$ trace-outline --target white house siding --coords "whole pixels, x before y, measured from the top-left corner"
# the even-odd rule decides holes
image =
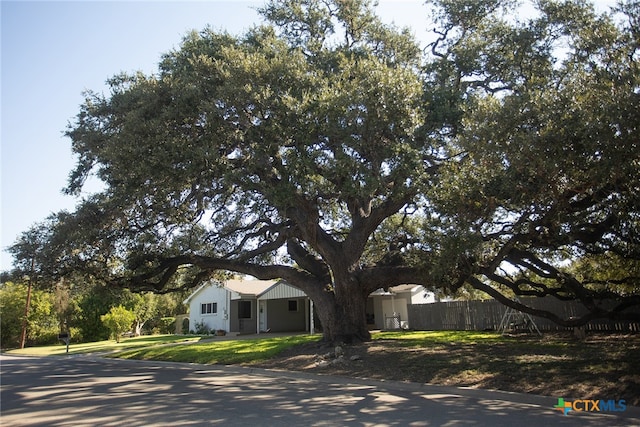
[[[400,316],[400,321],[408,321],[408,314],[407,305],[410,300],[410,292],[387,292],[380,290],[373,293],[368,299],[367,310],[367,314],[371,314],[369,310],[373,310],[374,320],[373,324],[376,329],[390,329],[391,318],[396,314]]]
[[[434,293],[426,290],[423,286],[417,286],[411,290],[411,304],[428,304],[437,302],[436,298]]]
[[[400,294],[390,297],[383,297],[382,302],[382,309],[384,320],[383,329],[396,329],[402,325],[400,324],[396,324],[396,320],[399,316],[399,322],[404,322],[408,321],[408,311],[407,307],[409,299],[403,296],[407,294]]]
[[[200,288],[189,300],[189,329],[195,332],[197,323],[204,323],[211,331],[221,329],[229,331],[229,317],[230,311],[228,295],[228,291],[220,286],[212,285],[208,285]],[[210,314],[201,314],[201,305],[204,303],[217,303],[217,312]]]
[[[423,286],[417,285],[400,285],[390,288],[388,292],[380,289],[372,293],[367,302],[367,314],[369,318],[370,327],[374,327],[378,329],[387,329],[394,328],[399,326],[405,328],[410,326],[408,322],[408,304],[423,304],[435,301],[434,294],[426,290]],[[400,324],[393,318],[399,315]],[[373,314],[373,322],[370,321]]]

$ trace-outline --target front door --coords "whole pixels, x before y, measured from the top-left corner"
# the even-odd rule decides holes
[[[267,329],[267,301],[265,300],[260,300],[259,303],[259,332],[265,332]]]

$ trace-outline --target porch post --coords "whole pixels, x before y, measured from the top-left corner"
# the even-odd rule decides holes
[[[391,296],[392,308],[393,314],[391,315],[395,316],[396,312],[395,308],[395,304],[394,297],[395,294],[392,290],[391,292]]]
[[[258,297],[256,300],[256,326],[257,334],[260,334],[260,300]]]
[[[310,328],[309,333],[312,335],[314,335],[315,331],[314,322],[314,308],[313,301],[310,297],[309,300],[309,305],[310,319],[309,317]]]
[[[224,309],[224,319],[226,330],[231,333],[231,306],[230,308],[231,302],[231,293],[227,288],[225,291],[225,302],[226,306]]]

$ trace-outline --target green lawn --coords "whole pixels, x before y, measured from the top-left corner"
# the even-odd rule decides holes
[[[123,338],[119,344],[113,340],[78,344],[71,344],[69,348],[69,354],[106,353],[110,357],[129,359],[172,361],[191,363],[216,364],[234,364],[258,362],[266,360],[293,346],[320,340],[321,335],[301,335],[254,339],[220,340],[211,337],[168,335],[155,335],[130,338]],[[40,356],[53,356],[66,354],[66,345],[60,345],[33,347],[7,351],[6,354]]]
[[[495,332],[469,331],[402,331],[398,332],[392,331],[387,332],[378,332],[372,334],[372,340],[390,340],[395,342],[397,346],[410,347],[423,347],[454,342],[461,344],[488,344],[501,342],[505,342],[509,339]]]
[[[114,353],[112,357],[129,359],[156,360],[195,363],[210,364],[246,364],[257,363],[267,360],[296,345],[320,341],[321,335],[294,335],[296,336],[237,340],[212,341],[174,346],[160,346],[140,348]],[[392,340],[397,346],[406,347],[428,347],[439,344],[455,342],[462,344],[490,344],[507,340],[500,335],[495,333],[460,331],[432,331],[428,332],[381,332],[373,334],[373,340]]]
[[[164,344],[184,342],[197,342],[203,338],[198,336],[164,335],[153,335],[151,336],[145,336],[129,338],[122,338],[120,344],[113,340],[74,344],[70,344],[69,349],[69,354],[99,353],[106,352],[112,352],[134,348],[147,347]],[[43,356],[49,356],[62,355],[66,354],[66,345],[62,342],[56,345],[33,347],[29,347],[22,349],[9,350],[5,354],[18,355]]]
[[[128,359],[154,360],[210,364],[235,364],[260,362],[271,358],[291,347],[306,343],[319,341],[322,335],[296,335],[292,336],[253,339],[225,340],[218,341],[214,340],[201,343],[187,344],[176,346],[158,346],[135,349],[121,352],[111,355],[114,357]]]
[[[199,342],[203,337],[195,336],[158,335],[122,339],[118,344],[114,340],[70,345],[69,354],[98,353],[109,353],[110,357],[130,359],[173,361],[179,362],[213,364],[235,364],[260,362],[273,357],[291,347],[301,344],[319,341],[322,335],[301,335],[253,339],[221,340],[212,339]],[[464,344],[489,344],[505,341],[504,337],[495,333],[460,331],[429,331],[425,332],[381,332],[373,334],[373,341],[389,341],[400,347],[424,347],[453,342]],[[31,347],[20,350],[10,350],[7,354],[49,356],[66,354],[66,346],[62,344],[53,346]],[[181,345],[166,345],[178,343]]]

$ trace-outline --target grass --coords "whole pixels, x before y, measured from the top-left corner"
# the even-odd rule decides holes
[[[374,341],[388,340],[395,342],[396,345],[404,347],[422,347],[446,344],[454,342],[460,344],[488,344],[505,342],[509,339],[493,332],[463,331],[423,331],[407,332],[403,331],[401,332],[381,332],[373,333],[372,337]]]
[[[266,361],[276,356],[289,348],[303,344],[319,341],[320,335],[295,335],[295,336],[255,339],[214,341],[176,346],[158,346],[120,352],[112,356],[127,359],[152,360],[183,362],[206,364],[249,364]]]
[[[119,351],[134,348],[146,347],[167,344],[185,342],[198,342],[203,337],[197,336],[165,335],[154,335],[152,336],[146,336],[127,338],[122,338],[120,344],[113,340],[74,344],[70,344],[68,354],[76,354],[99,353]],[[42,356],[48,356],[63,355],[67,354],[65,344],[61,343],[56,345],[33,347],[27,347],[23,349],[16,349],[7,351],[6,354],[17,355]]]

